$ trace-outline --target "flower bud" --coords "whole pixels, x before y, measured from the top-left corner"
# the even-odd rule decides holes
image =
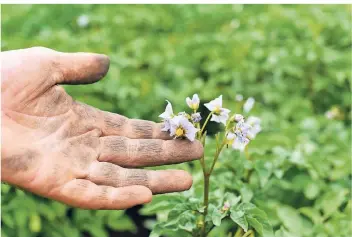
[[[222,209],[222,211],[226,211],[229,210],[230,206],[230,203],[227,201],[226,201],[223,206]]]
[[[191,100],[188,96],[186,99],[186,102],[189,107],[194,110],[197,110],[199,107],[200,100],[198,96],[198,94],[194,94]]]
[[[236,114],[232,116],[231,121],[239,122],[244,119],[244,116],[240,114]]]
[[[197,113],[193,113],[191,116],[191,120],[195,123],[199,123],[200,122],[202,118],[199,112]]]

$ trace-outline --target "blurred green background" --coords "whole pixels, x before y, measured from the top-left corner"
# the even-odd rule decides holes
[[[350,236],[351,232],[351,191],[351,127],[351,5],[2,5],[2,50],[41,46],[67,52],[84,51],[108,54],[111,60],[110,70],[105,79],[93,85],[77,86],[65,86],[68,93],[78,100],[99,108],[132,117],[157,121],[165,105],[165,99],[172,101],[179,111],[186,108],[184,101],[187,96],[198,93],[204,102],[222,94],[229,108],[236,110],[236,94],[242,94],[244,98],[253,97],[257,100],[253,113],[263,119],[263,132],[253,143],[252,156],[269,160],[277,155],[289,163],[275,163],[264,176],[273,183],[265,194],[254,198],[270,215],[275,230],[283,226],[286,232],[297,234],[288,236]],[[59,203],[46,200],[2,183],[2,237],[23,237],[40,236],[61,237],[90,236],[94,237],[119,236],[145,236],[147,232],[143,225],[144,217],[121,211],[90,211],[74,209]],[[318,228],[312,232],[295,233],[299,229],[304,229],[308,222]]]

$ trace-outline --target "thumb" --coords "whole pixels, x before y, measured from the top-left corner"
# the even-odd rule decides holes
[[[56,84],[87,84],[96,82],[103,78],[107,73],[109,69],[110,61],[108,56],[102,54],[88,53],[66,53],[58,52],[55,62],[58,70],[59,69],[61,76],[57,78]]]

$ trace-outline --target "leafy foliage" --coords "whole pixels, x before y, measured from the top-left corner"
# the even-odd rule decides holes
[[[165,98],[170,99],[180,109],[186,109],[185,98],[196,92],[207,101],[221,94],[229,100],[224,103],[233,111],[240,111],[243,101],[234,102],[236,94],[240,93],[246,98],[252,96],[257,100],[252,113],[262,118],[263,131],[249,147],[247,157],[234,155],[226,150],[219,159],[211,179],[210,199],[215,205],[209,207],[209,225],[209,236],[220,237],[229,232],[240,234],[238,227],[254,230],[256,235],[272,236],[271,225],[276,237],[306,237],[351,236],[351,156],[350,152],[351,136],[350,89],[351,67],[351,6],[337,5],[266,5],[115,5],[34,5],[3,5],[2,10],[2,51],[39,45],[62,51],[90,51],[108,54],[111,59],[111,67],[106,79],[93,85],[85,86],[66,86],[67,91],[76,99],[102,109],[123,114],[127,116],[155,120],[164,107]],[[70,208],[61,204],[43,199],[2,184],[2,236],[83,236],[83,232],[96,237],[107,236],[107,228],[119,230],[124,228],[132,230],[134,226],[128,217],[117,211],[84,211]],[[159,195],[141,210],[142,215],[156,215],[158,222],[154,227],[153,235],[162,234],[166,236],[192,236],[201,223],[202,203],[202,176],[199,162],[190,164],[174,165],[192,172],[195,181],[192,189],[179,195]],[[80,15],[88,15],[89,24],[82,28],[76,23]],[[221,212],[225,199],[232,202],[230,210]],[[214,146],[210,144],[206,151],[206,158],[214,153]],[[325,116],[326,111],[335,111],[335,115],[329,119]],[[216,133],[218,126],[209,126],[210,133]]]

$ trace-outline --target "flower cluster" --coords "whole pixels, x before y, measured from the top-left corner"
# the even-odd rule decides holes
[[[239,114],[230,115],[230,110],[223,107],[222,95],[215,99],[204,105],[210,112],[208,117],[200,129],[200,123],[202,119],[200,112],[198,112],[200,101],[198,94],[194,94],[192,98],[187,97],[186,102],[189,108],[194,111],[190,114],[182,112],[174,114],[171,103],[167,100],[167,105],[165,111],[159,116],[163,121],[163,126],[162,131],[168,132],[175,138],[186,138],[191,141],[202,136],[205,126],[209,120],[212,121],[223,124],[225,127],[225,143],[232,146],[233,149],[241,150],[242,151],[250,141],[250,140],[255,138],[257,134],[261,131],[261,121],[258,117],[250,116],[246,121],[243,115]],[[254,98],[249,98],[245,104],[244,112],[248,113],[254,105]]]
[[[193,123],[189,121],[193,119],[199,121],[201,120],[200,115],[198,112],[197,115],[193,114],[191,116],[185,112],[181,112],[176,115],[173,112],[172,104],[168,101],[167,100],[167,105],[165,110],[165,112],[158,116],[163,119],[163,126],[162,131],[169,132],[170,132],[170,135],[175,137],[176,138],[182,138],[184,137],[191,141],[194,141],[197,133],[199,129],[195,128],[194,123]],[[191,104],[193,108],[196,105],[192,104]],[[199,105],[199,98],[198,100],[198,107]]]

